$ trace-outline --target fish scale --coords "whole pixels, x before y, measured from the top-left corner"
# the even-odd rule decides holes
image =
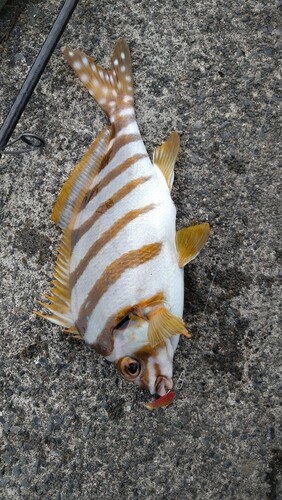
[[[197,255],[208,239],[210,226],[206,223],[175,231],[176,210],[170,195],[174,174],[174,165],[179,149],[179,135],[174,131],[166,142],[155,150],[152,163],[148,155],[135,118],[133,99],[133,80],[129,48],[122,38],[115,45],[111,67],[108,71],[96,64],[93,59],[80,51],[65,48],[64,55],[83,84],[109,117],[111,125],[105,128],[93,142],[64,185],[53,210],[52,220],[63,229],[63,238],[59,249],[53,284],[48,297],[49,303],[42,304],[50,311],[51,315],[37,314],[65,327],[70,332],[82,337],[86,343],[115,364],[125,379],[162,396],[172,388],[173,358],[180,334],[190,338],[183,321],[184,278],[183,267]]]

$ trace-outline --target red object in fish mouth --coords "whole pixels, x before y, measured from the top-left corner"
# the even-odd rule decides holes
[[[173,403],[174,399],[175,399],[176,393],[175,391],[171,391],[166,394],[151,402],[145,405],[148,410],[152,410],[158,408],[167,406]]]

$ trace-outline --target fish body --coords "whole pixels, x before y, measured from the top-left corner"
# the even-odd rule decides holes
[[[52,218],[64,231],[56,263],[53,287],[48,298],[51,304],[42,304],[53,313],[45,318],[63,326],[70,332],[82,337],[86,343],[116,365],[125,379],[162,396],[172,387],[173,356],[181,334],[189,337],[183,321],[184,279],[183,266],[196,256],[208,238],[210,228],[206,223],[176,232],[176,210],[170,195],[173,179],[173,170],[179,147],[179,136],[175,131],[167,141],[156,149],[152,163],[148,155],[135,118],[130,53],[125,40],[119,40],[114,48],[111,70],[105,70],[82,52],[66,48],[64,54],[82,82],[109,117],[110,123],[94,141],[63,187],[53,210]]]

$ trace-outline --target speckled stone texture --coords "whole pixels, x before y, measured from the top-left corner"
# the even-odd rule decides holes
[[[273,500],[282,498],[281,399],[281,338],[278,327],[279,302],[278,269],[281,252],[278,230],[281,223],[279,200],[279,56],[281,45],[278,21],[281,1],[238,0],[134,1],[81,0],[15,132],[27,130],[39,133],[49,142],[42,155],[37,152],[1,158],[1,332],[1,382],[3,386],[1,426],[1,498],[5,499],[176,499],[200,499]],[[81,343],[67,338],[60,329],[32,315],[36,299],[48,290],[59,232],[50,221],[50,214],[60,187],[93,138],[104,126],[106,119],[63,60],[61,48],[66,45],[84,50],[105,66],[109,63],[113,44],[120,35],[130,43],[133,61],[137,117],[149,154],[176,128],[181,136],[181,148],[172,195],[178,211],[177,228],[209,219],[212,229],[210,242],[199,258],[186,268],[185,321],[193,337],[191,341],[182,338],[175,359],[175,379],[186,369],[184,384],[173,407],[149,413],[144,406],[152,397],[120,379],[112,366]],[[18,1],[9,1],[1,14],[0,78],[1,120],[5,117],[62,4],[56,0]]]

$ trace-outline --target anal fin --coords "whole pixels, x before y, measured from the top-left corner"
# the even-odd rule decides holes
[[[176,232],[176,247],[178,254],[180,267],[184,267],[187,263],[193,260],[199,253],[204,246],[208,239],[210,234],[210,227],[208,223],[201,224],[182,229]]]

